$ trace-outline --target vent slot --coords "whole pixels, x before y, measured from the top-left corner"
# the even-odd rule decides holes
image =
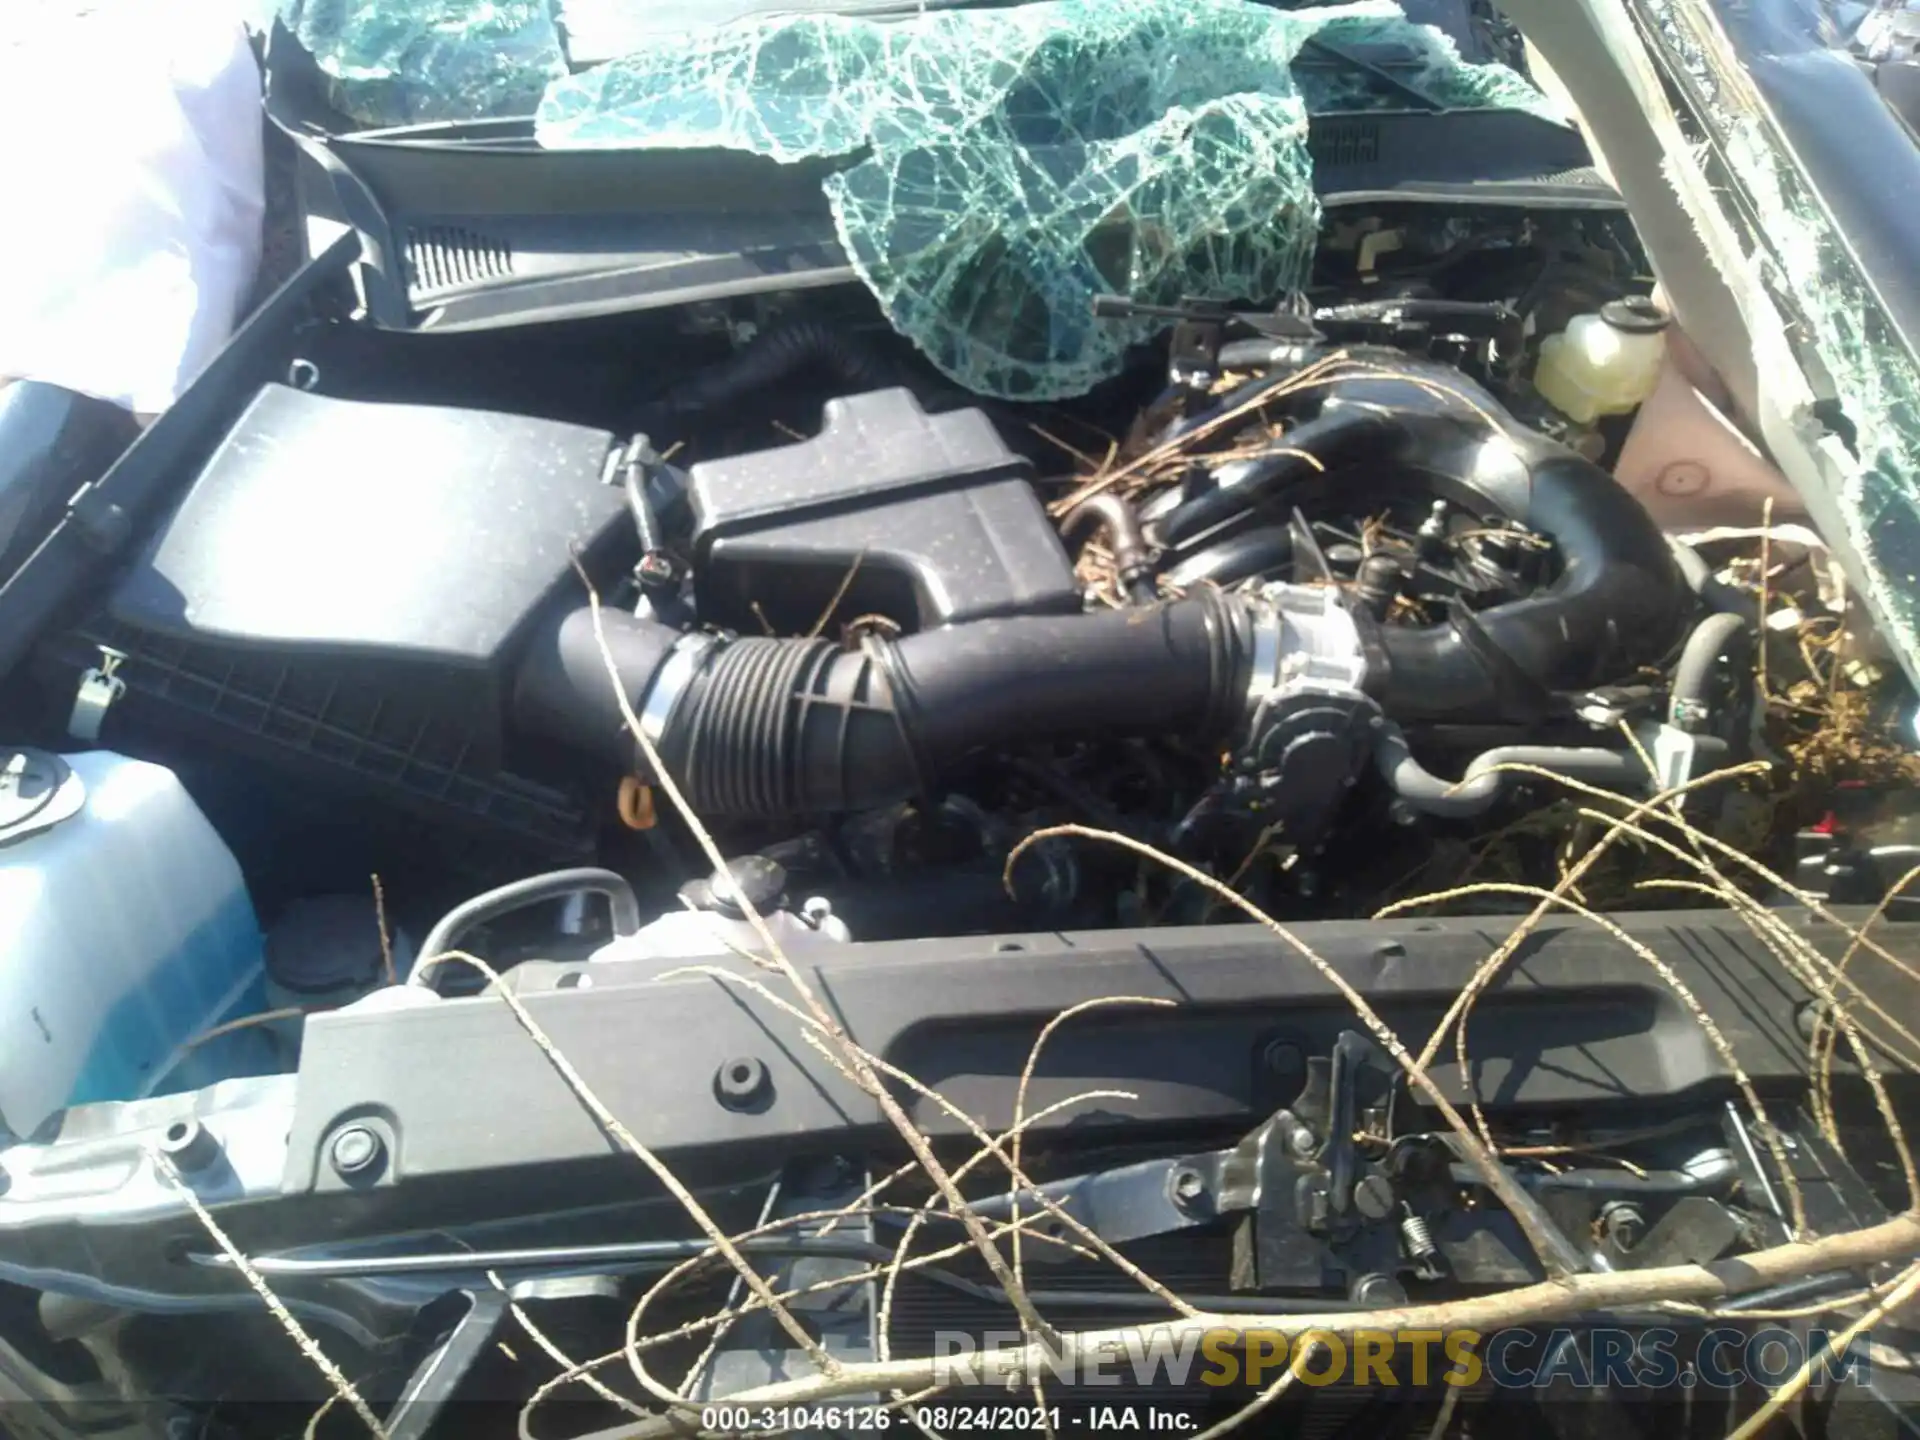
[[[1380,159],[1381,126],[1377,122],[1364,120],[1335,120],[1313,119],[1309,131],[1309,149],[1314,165],[1335,167],[1374,164]]]
[[[1577,186],[1611,193],[1613,187],[1603,174],[1595,167],[1587,166],[1558,172],[1541,177],[1540,183],[1562,186]]]
[[[407,228],[405,246],[409,290],[416,295],[458,290],[514,273],[510,246],[464,227],[443,225]]]

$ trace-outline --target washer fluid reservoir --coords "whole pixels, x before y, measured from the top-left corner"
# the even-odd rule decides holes
[[[278,1053],[265,1031],[242,1030],[198,1046],[188,1043],[225,1018],[264,1009],[261,936],[237,862],[171,770],[103,751],[63,756],[0,745],[0,1127],[25,1137],[65,1105],[132,1099],[276,1068]]]
[[[1541,396],[1570,419],[1588,425],[1602,416],[1631,412],[1651,395],[1658,380],[1665,351],[1665,334],[1670,318],[1659,302],[1647,297],[1630,297],[1606,303],[1598,312],[1576,316],[1564,331],[1543,341],[1533,383]]]

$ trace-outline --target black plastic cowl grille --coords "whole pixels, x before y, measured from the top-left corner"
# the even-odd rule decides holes
[[[405,241],[408,287],[416,295],[455,291],[513,273],[513,253],[507,244],[461,226],[434,225],[408,228]]]

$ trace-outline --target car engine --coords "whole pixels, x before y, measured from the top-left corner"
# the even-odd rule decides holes
[[[1824,1130],[1778,1099],[1805,1091],[1810,1000],[1781,979],[1772,942],[1722,910],[1540,925],[1509,978],[1485,981],[1502,895],[1463,918],[1377,920],[1442,846],[1477,846],[1565,794],[1651,800],[1756,752],[1755,606],[1610,473],[1633,417],[1556,381],[1551,346],[1582,323],[1645,339],[1667,324],[1622,215],[1605,207],[1446,213],[1417,203],[1331,222],[1310,291],[1268,309],[1184,301],[1127,373],[1073,402],[1021,405],[956,392],[854,298],[825,289],[492,332],[397,336],[341,320],[338,290],[289,291],[123,462],[109,501],[85,490],[0,598],[38,623],[0,628],[0,718],[27,743],[0,761],[0,855],[46,890],[0,1034],[0,1394],[87,1398],[124,1420],[130,1395],[177,1396],[115,1434],[293,1434],[326,1395],[237,1270],[271,1288],[409,1436],[488,1396],[502,1435],[568,1376],[538,1357],[607,1352],[657,1281],[665,1331],[739,1295],[662,1168],[812,1307],[807,1331],[855,1362],[1023,1324],[982,1250],[878,1280],[915,1242],[1046,1203],[1213,1314],[1420,1306],[1543,1280],[1707,1263],[1885,1219]],[[1082,1328],[1149,1323],[1167,1307],[1054,1228],[1031,1232],[1027,1296]],[[774,1391],[808,1356],[745,1311],[682,1356],[703,1401]],[[1564,1406],[1529,1389],[1469,1399],[1473,1434],[1600,1434],[1619,1414],[1605,1385]],[[980,1175],[944,1199],[895,1166],[1018,1127],[1041,1115],[1019,1191]],[[1313,1433],[1439,1433],[1428,1383],[1404,1395],[1316,1390]],[[1481,985],[1472,1059],[1434,1056],[1429,1094],[1347,1006],[1360,995],[1404,1035],[1440,1034]],[[1843,1299],[1878,1270],[1742,1280],[1727,1314]],[[585,1402],[569,1432],[615,1437],[646,1389]],[[1491,1179],[1436,1107],[1448,1095],[1498,1142]],[[824,1001],[758,984],[769,937]],[[1244,1386],[1194,1403],[1214,1419],[1251,1398]],[[1644,1413],[1674,1424],[1692,1392],[1672,1389]],[[1194,1390],[1133,1388],[1131,1401],[1186,1405]],[[1246,912],[1299,931],[1297,959]],[[858,1055],[902,1081],[897,1092],[854,1073]],[[1520,855],[1557,884],[1550,844]],[[703,1429],[752,1429],[720,1404]],[[1695,1020],[1728,1016],[1721,1053]]]
[[[1482,825],[1544,773],[1631,794],[1669,786],[1742,750],[1751,715],[1733,675],[1748,632],[1592,455],[1605,436],[1572,429],[1521,380],[1532,359],[1521,282],[1567,273],[1562,233],[1455,237],[1411,272],[1493,256],[1461,298],[1408,277],[1384,300],[1356,284],[1300,311],[1259,315],[1202,306],[1176,316],[1161,387],[1147,368],[1073,417],[967,403],[845,324],[807,313],[769,319],[728,356],[655,390],[622,430],[462,404],[365,399],[309,359],[260,389],[205,458],[184,497],[95,616],[43,651],[41,673],[62,694],[111,656],[120,690],[101,735],[171,736],[172,754],[243,757],[284,794],[359,796],[342,869],[407,874],[426,835],[441,858],[473,845],[420,889],[442,894],[552,866],[610,868],[670,898],[707,871],[657,790],[660,761],[731,857],[751,858],[860,939],[1197,921],[1215,910],[1194,885],[1140,877],[1131,861],[1053,837],[1006,861],[1023,837],[1058,823],[1097,824],[1165,847],[1282,915],[1364,914],[1431,837]],[[1597,302],[1659,316],[1591,261],[1545,309]],[[740,441],[797,393],[822,395],[809,435],[776,418],[778,444]],[[1117,436],[1109,462],[1083,465],[1046,420]]]

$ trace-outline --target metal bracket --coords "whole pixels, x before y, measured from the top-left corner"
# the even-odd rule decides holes
[[[422,1361],[407,1381],[388,1418],[386,1428],[391,1440],[421,1440],[428,1432],[493,1337],[509,1308],[509,1295],[497,1289],[463,1291],[469,1306],[447,1338]]]

